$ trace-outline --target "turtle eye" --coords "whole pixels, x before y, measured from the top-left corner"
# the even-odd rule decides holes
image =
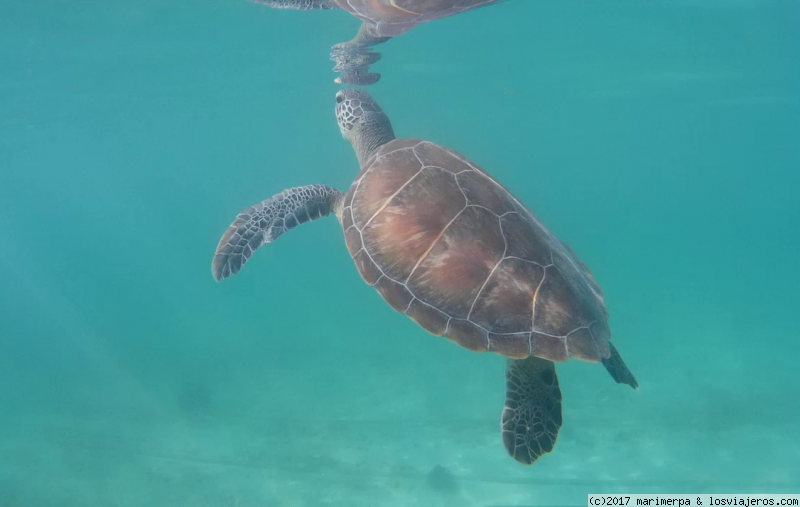
[[[340,92],[336,94],[336,100],[337,104],[341,104],[342,103],[344,99],[343,94],[344,93]]]

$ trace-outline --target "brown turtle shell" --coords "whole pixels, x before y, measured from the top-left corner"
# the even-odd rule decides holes
[[[393,37],[402,35],[421,23],[447,17],[476,8],[492,4],[500,0],[334,0],[335,4],[341,9],[359,18],[369,26],[373,36],[380,37]]]
[[[461,155],[431,143],[414,139],[402,139],[389,142],[367,161],[345,197],[341,218],[346,244],[361,276],[397,311],[405,314],[430,333],[445,337],[467,349],[478,352],[491,351],[514,359],[535,356],[561,363],[571,358],[594,362],[610,356],[610,334],[602,294],[591,274],[568,247],[553,236],[523,205],[489,175]]]

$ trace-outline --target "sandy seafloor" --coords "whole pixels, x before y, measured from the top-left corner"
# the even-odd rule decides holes
[[[477,506],[582,505],[588,493],[649,493],[687,492],[790,493],[796,490],[800,446],[794,436],[798,407],[784,409],[770,420],[763,417],[780,400],[765,398],[749,385],[729,386],[751,401],[746,412],[726,389],[709,392],[688,403],[670,392],[707,388],[661,371],[662,381],[645,381],[640,392],[619,391],[599,367],[585,373],[599,380],[585,388],[564,374],[565,424],[555,451],[532,468],[519,467],[507,457],[500,443],[496,414],[501,404],[502,362],[497,358],[468,356],[457,366],[410,376],[413,364],[396,363],[388,368],[358,366],[313,382],[295,367],[261,375],[258,383],[268,389],[233,383],[211,389],[193,383],[180,393],[163,393],[164,398],[143,400],[139,410],[116,400],[98,400],[86,392],[86,406],[56,407],[36,413],[4,415],[0,488],[2,505],[73,506],[98,505],[286,506],[361,505]],[[445,387],[462,375],[470,379],[472,367],[492,370],[498,375],[492,385],[473,384],[459,396],[436,395],[432,386]],[[384,383],[396,392],[392,399],[375,396],[373,380],[344,387],[344,382],[364,377]],[[258,404],[246,407],[234,403],[231,389]],[[282,386],[286,383],[303,392],[317,392],[318,396],[294,394]],[[446,468],[448,478],[430,473],[437,466]],[[143,395],[129,385],[131,398]]]
[[[508,458],[500,442],[499,421],[504,397],[503,358],[472,354],[427,334],[392,310],[358,278],[335,220],[304,225],[258,253],[239,276],[216,285],[208,272],[216,243],[237,212],[288,187],[321,182],[345,190],[357,172],[355,157],[336,129],[329,46],[353,35],[359,24],[342,13],[274,12],[241,0],[106,2],[0,1],[0,507],[106,507],[527,506],[584,505],[587,493],[797,493],[800,489],[800,342],[798,338],[800,138],[800,2],[766,0],[610,2],[515,0],[422,27],[381,47],[381,82],[371,89],[401,136],[425,138],[464,153],[506,185],[588,264],[604,289],[615,343],[642,386],[637,392],[614,383],[601,366],[582,363],[559,365],[565,421],[555,452],[528,469]]]

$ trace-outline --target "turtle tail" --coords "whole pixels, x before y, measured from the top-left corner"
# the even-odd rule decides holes
[[[609,343],[610,347],[610,356],[606,359],[601,359],[602,363],[615,381],[620,384],[626,384],[637,390],[639,385],[635,378],[623,360],[618,351],[613,344]]]

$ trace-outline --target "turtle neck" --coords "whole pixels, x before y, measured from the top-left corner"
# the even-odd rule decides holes
[[[395,139],[395,135],[391,125],[387,118],[383,114],[376,118],[371,115],[359,126],[357,135],[353,137],[352,145],[356,153],[359,163],[362,168],[372,155],[383,145]]]

